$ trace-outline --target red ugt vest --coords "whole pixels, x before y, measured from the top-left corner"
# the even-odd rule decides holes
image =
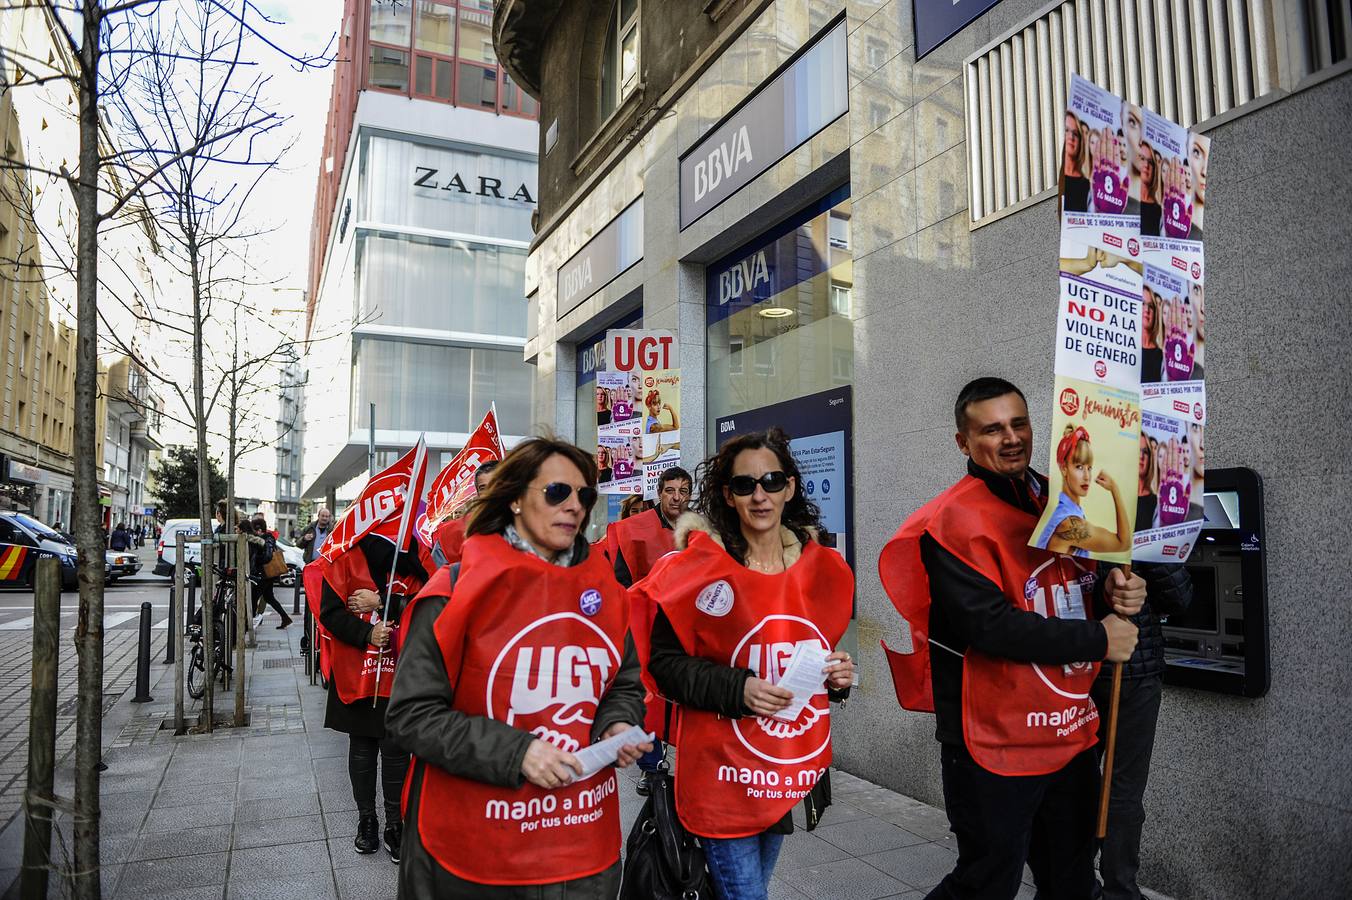
[[[609,530],[636,584],[650,573],[653,567],[662,556],[675,550],[674,531],[663,526],[659,513],[654,509],[617,522]],[[634,635],[642,664],[641,678],[646,690],[645,729],[662,737],[665,730],[665,707],[647,667],[650,638],[656,611],[656,603],[646,594],[631,592],[631,630]]]
[[[397,655],[394,641],[383,651],[371,645],[359,648],[327,634],[323,649],[330,660],[331,677],[340,700],[346,704],[375,697],[389,698],[393,682]],[[358,589],[367,589],[383,596],[388,586],[372,582],[370,566],[359,544],[323,567],[322,576],[340,597],[345,599]],[[402,575],[396,575],[393,593],[406,596],[416,593],[423,585]],[[380,611],[376,610],[359,616],[363,622],[373,624],[380,621]]]
[[[661,560],[651,575],[633,590],[656,598],[688,654],[757,673],[762,679],[777,682],[799,642],[810,642],[833,650],[849,623],[854,583],[852,572],[839,554],[812,541],[804,546],[801,558],[780,575],[764,575],[741,566],[706,534],[696,531],[684,551]],[[759,833],[773,825],[807,795],[831,763],[830,709],[824,684],[794,722],[751,716],[729,720],[713,712],[682,707],[677,731],[676,800],[680,820],[693,834],[730,839]]]
[[[531,733],[571,753],[589,744],[597,706],[614,681],[621,664],[629,609],[607,559],[595,553],[580,565],[565,569],[513,548],[502,537],[485,535],[468,538],[450,601],[433,626],[454,690],[454,708],[470,716],[484,716]],[[463,879],[483,884],[545,884],[582,878],[604,870],[617,861],[621,844],[616,772],[609,766],[588,779],[549,791],[527,783],[513,790],[459,777],[428,764],[420,795],[418,829],[427,850],[441,866]]]
[[[880,553],[879,569],[884,589],[912,631],[913,651],[901,654],[884,645],[899,702],[904,708],[934,712],[927,636],[931,588],[920,555],[920,535],[927,533],[965,564],[1001,587],[1013,607],[1048,617],[1085,617],[1089,611],[1096,573],[1072,557],[1026,546],[1037,518],[998,499],[981,480],[969,475],[912,515]],[[1082,751],[1095,744],[1098,713],[1089,693],[1100,663],[1083,662],[1065,666],[1028,663],[990,657],[969,646],[964,656],[962,710],[964,740],[973,759],[989,772],[1011,776],[1036,775],[1057,771]]]
[[[449,520],[441,524],[436,531],[435,538],[441,549],[447,564],[454,564],[460,560],[466,536],[467,519],[463,518]]]

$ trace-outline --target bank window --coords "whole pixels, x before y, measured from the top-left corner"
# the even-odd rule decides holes
[[[616,0],[609,20],[601,67],[602,94],[601,99],[601,120],[608,118],[636,87],[639,79],[640,21],[639,0]]]
[[[799,215],[708,267],[706,279],[708,435],[715,436],[717,419],[800,398],[853,382],[854,368],[853,282],[848,188],[841,188]]]

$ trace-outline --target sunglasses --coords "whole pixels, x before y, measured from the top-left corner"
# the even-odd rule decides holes
[[[547,503],[551,506],[558,506],[565,502],[572,494],[574,490],[572,485],[561,482],[554,482],[546,485],[541,489]],[[588,485],[576,489],[579,501],[585,508],[590,508],[597,498],[597,489]]]
[[[771,471],[757,478],[747,475],[732,476],[729,480],[729,489],[735,496],[749,496],[755,492],[757,485],[761,486],[766,493],[775,494],[781,492],[787,487],[788,478],[783,471]]]

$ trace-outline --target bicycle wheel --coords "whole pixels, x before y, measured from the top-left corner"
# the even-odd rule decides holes
[[[201,643],[193,646],[187,673],[187,687],[190,697],[200,700],[205,694],[205,681],[204,660]]]

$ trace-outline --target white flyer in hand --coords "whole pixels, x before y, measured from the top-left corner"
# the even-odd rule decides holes
[[[588,746],[573,754],[583,766],[583,773],[577,780],[584,780],[617,761],[619,751],[623,746],[640,744],[653,741],[655,737],[654,733],[646,732],[639,726],[631,726],[628,730]]]
[[[792,691],[794,696],[788,707],[775,714],[773,718],[790,722],[796,721],[811,698],[818,693],[825,692],[825,677],[823,670],[827,664],[828,650],[815,643],[805,642],[798,644],[776,686]]]

